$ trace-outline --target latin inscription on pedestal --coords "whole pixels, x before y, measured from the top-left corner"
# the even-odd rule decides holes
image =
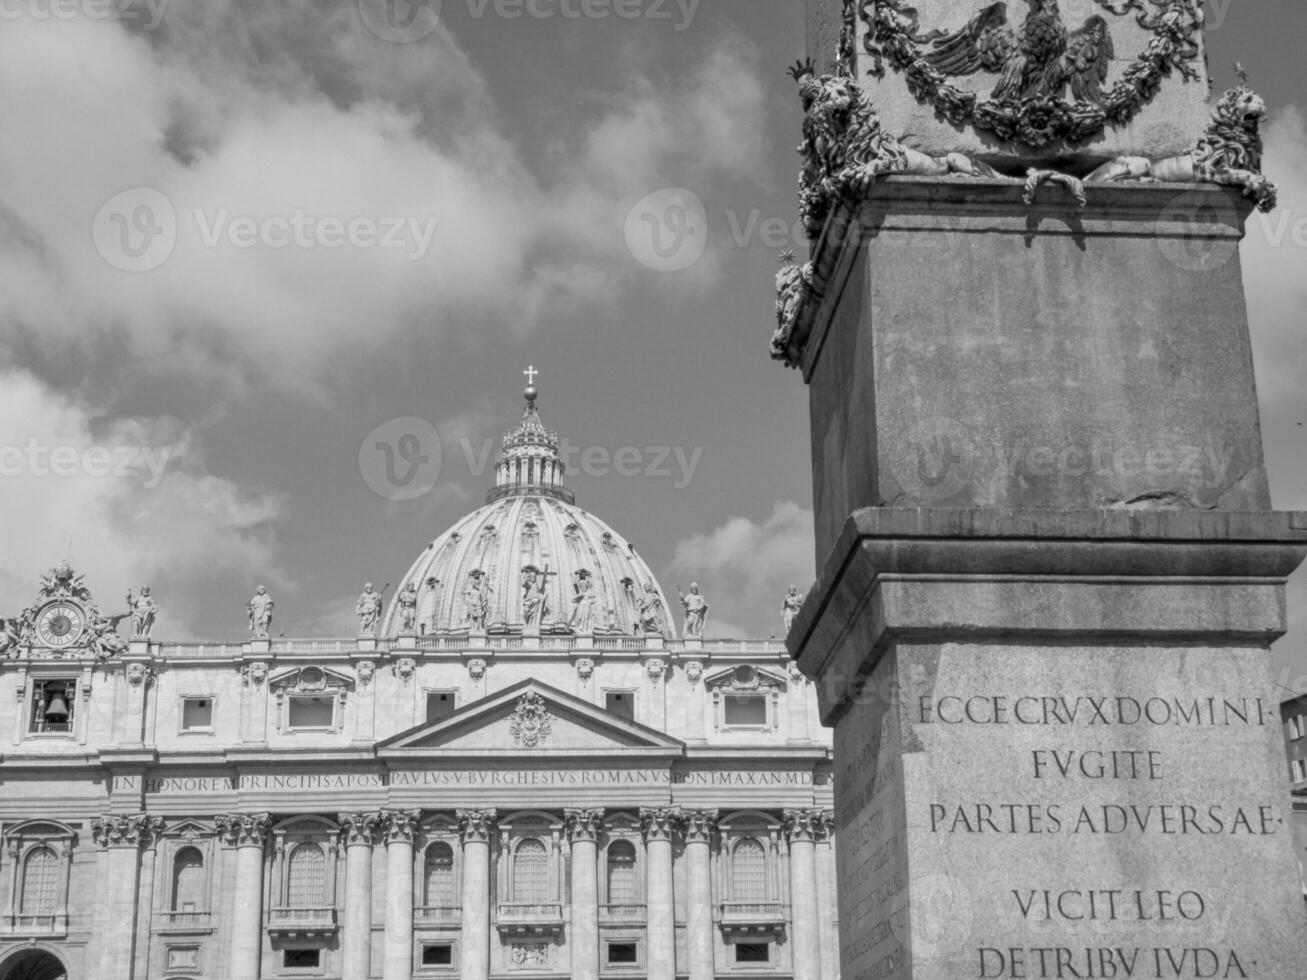
[[[839,852],[843,975],[868,980],[898,977],[985,980],[1116,980],[1126,978],[1245,978],[1298,980],[1292,964],[1303,963],[1302,897],[1292,877],[1286,791],[1278,761],[1279,718],[1264,651],[1232,649],[1042,648],[948,644],[902,646],[879,662],[859,700],[836,724],[836,821]]]

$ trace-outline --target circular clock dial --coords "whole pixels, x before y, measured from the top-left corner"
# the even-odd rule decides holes
[[[84,615],[79,608],[69,603],[53,603],[40,611],[36,623],[36,634],[41,643],[50,647],[63,648],[72,645],[81,637],[85,627]]]

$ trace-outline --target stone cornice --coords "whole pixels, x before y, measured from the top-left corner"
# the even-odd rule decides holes
[[[460,836],[464,843],[473,842],[489,842],[492,835],[497,817],[497,810],[493,808],[484,809],[458,809],[456,813]]]
[[[405,809],[386,809],[379,812],[379,822],[380,830],[386,844],[401,843],[412,843],[417,833],[417,826],[421,811]]]
[[[381,811],[361,811],[359,812],[343,812],[338,814],[338,820],[341,826],[341,841],[346,846],[373,846],[377,840],[379,826],[382,821]]]
[[[570,808],[564,808],[564,817],[567,835],[570,842],[575,843],[579,841],[596,841],[599,835],[604,812],[603,808]]]
[[[646,841],[671,841],[680,827],[682,820],[682,810],[678,807],[641,807],[639,812],[642,832]]]
[[[237,814],[217,815],[214,821],[221,840],[229,846],[263,848],[271,823],[268,813],[250,814]]]

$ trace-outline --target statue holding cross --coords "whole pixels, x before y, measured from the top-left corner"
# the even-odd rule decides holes
[[[525,565],[521,571],[523,621],[526,626],[539,626],[549,613],[548,599],[546,590],[549,576],[558,574],[549,570],[548,566],[542,571],[533,565]]]

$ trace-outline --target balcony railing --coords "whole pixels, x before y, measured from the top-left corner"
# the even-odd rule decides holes
[[[732,902],[722,902],[719,907],[720,924],[723,931],[740,935],[759,935],[779,932],[784,928],[785,920],[784,906],[779,901],[757,902]]]
[[[11,913],[0,916],[0,932],[7,936],[31,936],[56,937],[65,935],[67,931],[67,914],[63,912],[56,913],[28,914]]]
[[[437,905],[417,906],[414,910],[414,918],[415,924],[424,925],[458,925],[461,920],[461,906]]]
[[[433,653],[478,650],[522,650],[526,645],[521,634],[493,635],[441,634],[416,636],[414,645],[418,651]],[[352,638],[336,639],[315,639],[277,638],[270,641],[272,655],[285,657],[312,656],[344,656],[358,651],[358,640]],[[222,642],[184,642],[152,641],[151,649],[166,659],[240,659],[243,649],[242,643]],[[785,655],[784,642],[777,640],[723,639],[702,640],[703,652],[718,655]],[[639,652],[646,648],[650,639],[639,635],[598,634],[591,638],[585,638],[585,649]],[[545,634],[534,640],[531,650],[566,652],[583,647],[580,637],[564,634]],[[399,639],[382,637],[376,642],[384,649],[395,649]],[[682,641],[669,637],[663,641],[665,647],[675,651],[683,646]]]
[[[646,922],[647,914],[647,906],[643,904],[631,904],[610,903],[600,905],[600,919],[608,922],[641,923]]]
[[[270,932],[286,935],[298,936],[319,935],[334,932],[336,928],[336,910],[332,907],[310,907],[300,908],[274,907],[269,910],[268,928]]]
[[[212,913],[208,911],[200,911],[188,910],[186,911],[165,911],[158,914],[159,924],[159,929],[163,931],[208,931],[212,929]]]
[[[498,907],[497,924],[500,934],[521,936],[532,935],[547,935],[560,933],[564,925],[561,905],[557,903],[531,904],[518,903],[501,903]]]

